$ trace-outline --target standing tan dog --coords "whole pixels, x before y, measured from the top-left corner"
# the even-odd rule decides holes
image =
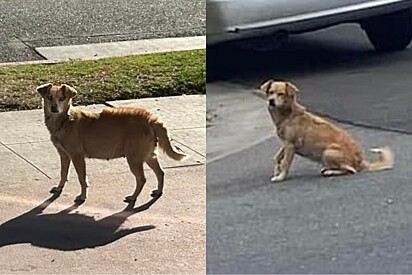
[[[277,135],[284,144],[274,156],[274,174],[270,181],[274,182],[283,181],[286,177],[295,154],[297,154],[323,164],[324,168],[321,171],[322,175],[329,176],[348,174],[353,174],[363,170],[378,170],[389,169],[393,167],[393,156],[391,150],[387,147],[372,149],[373,152],[379,153],[379,159],[374,162],[369,162],[363,159],[361,150],[357,142],[347,132],[324,119],[306,111],[304,107],[297,102],[296,97],[298,90],[294,85],[288,82],[269,80],[262,84],[260,88],[264,93],[258,95],[266,100],[268,104],[268,110],[277,130]]]
[[[68,179],[69,162],[73,162],[81,187],[81,194],[76,197],[76,202],[82,202],[86,199],[88,185],[86,177],[86,171],[85,158],[110,159],[126,157],[129,166],[136,179],[136,187],[133,194],[125,198],[125,202],[134,202],[141,191],[146,181],[143,169],[144,161],[155,172],[158,183],[158,188],[152,192],[152,196],[161,196],[163,188],[164,173],[156,157],[155,150],[157,145],[164,150],[167,155],[175,160],[182,160],[186,155],[174,151],[170,143],[166,129],[157,117],[142,108],[106,108],[100,113],[83,111],[72,106],[72,98],[78,93],[75,89],[67,85],[55,86],[51,84],[45,84],[37,88],[38,93],[43,97],[43,103],[45,119],[45,123],[51,135],[51,139],[60,156],[61,166],[61,179],[59,185],[52,188],[50,192],[60,194]]]

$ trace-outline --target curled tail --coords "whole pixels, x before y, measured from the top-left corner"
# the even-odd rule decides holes
[[[178,161],[183,160],[186,156],[185,154],[179,153],[174,150],[170,142],[168,135],[167,130],[162,123],[158,121],[154,121],[152,124],[154,128],[156,136],[158,140],[159,147],[171,158]]]
[[[381,170],[390,169],[393,167],[394,161],[394,157],[391,149],[387,146],[380,148],[374,148],[369,151],[379,154],[378,159],[378,160],[371,162],[366,161],[364,160],[362,164],[364,169],[370,171],[374,171]]]

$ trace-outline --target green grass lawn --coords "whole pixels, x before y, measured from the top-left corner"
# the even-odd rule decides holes
[[[46,83],[61,84],[65,83],[71,85],[79,92],[75,100],[75,104],[80,105],[96,104],[111,100],[132,99],[148,97],[155,97],[188,94],[206,94],[206,50],[196,50],[194,51],[187,51],[135,56],[111,58],[91,61],[76,61],[47,65],[22,65],[0,66],[0,111],[35,109],[41,107],[41,98],[36,91],[36,87]]]

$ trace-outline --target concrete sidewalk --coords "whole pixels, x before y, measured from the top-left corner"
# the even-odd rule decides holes
[[[206,95],[182,96],[109,102],[116,106],[142,106],[157,114],[168,127],[172,143],[191,157],[178,163],[161,155],[160,161],[166,171],[164,195],[148,210],[140,213],[141,209],[125,210],[126,204],[122,202],[124,196],[132,192],[135,182],[124,159],[107,161],[87,159],[88,177],[90,182],[89,199],[78,208],[72,203],[80,188],[76,174],[72,166],[68,185],[56,201],[44,201],[50,197],[49,190],[59,179],[60,164],[58,155],[51,142],[44,121],[42,110],[11,112],[0,113],[0,201],[3,206],[0,210],[0,273],[7,273],[201,273],[205,272],[206,211],[205,176],[206,146],[205,114]],[[151,170],[146,169],[147,183],[136,204],[140,205],[150,200],[150,191],[156,187],[155,176]],[[99,105],[83,107],[98,111],[105,106]]]
[[[265,101],[259,98],[252,93],[252,89],[236,84],[225,82],[215,82],[213,83],[207,83],[207,91],[209,98],[207,102],[207,111],[210,118],[208,122],[210,127],[207,128],[207,138],[209,142],[207,149],[207,163],[213,162],[256,145],[263,141],[273,137],[273,125],[268,116],[265,106]],[[232,114],[242,114],[242,120],[238,116]]]
[[[178,51],[184,51],[206,49],[206,36],[195,36],[193,37],[175,37],[137,40],[114,42],[59,46],[41,47],[34,48],[34,50],[45,59],[41,60],[37,60],[18,62],[12,62],[0,63],[1,66],[36,64],[52,64],[65,62],[75,60],[95,60],[113,57],[121,57],[133,55],[139,55],[163,53]]]
[[[204,49],[206,44],[206,36],[196,36],[194,37],[181,37],[163,38],[127,41],[102,43],[98,43],[79,45],[56,46],[52,47],[39,47],[34,49],[47,60],[60,61],[77,60],[75,59],[86,60],[133,55],[138,55],[190,50]]]

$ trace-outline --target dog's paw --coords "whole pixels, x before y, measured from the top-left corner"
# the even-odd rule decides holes
[[[325,177],[329,177],[336,176],[344,175],[348,172],[346,171],[340,170],[336,170],[324,168],[324,169],[321,170],[321,174]]]
[[[56,194],[56,195],[61,193],[62,192],[62,188],[58,186],[55,186],[51,188],[50,193],[55,194]]]
[[[333,170],[323,169],[322,168],[321,174],[325,177],[330,177],[335,175],[334,171]]]
[[[273,172],[273,177],[275,177],[281,174],[282,172],[280,167],[279,166],[275,166]]]
[[[153,190],[151,194],[152,197],[158,197],[162,196],[163,192],[161,190],[155,189],[157,190]]]
[[[126,196],[124,200],[124,202],[129,203],[135,202],[136,201],[136,197],[135,197],[131,195],[130,196]]]
[[[271,182],[280,182],[285,180],[286,176],[287,175],[281,174],[274,176],[271,178]]]
[[[84,202],[85,202],[86,198],[86,196],[85,196],[81,194],[82,195],[78,195],[75,199],[74,202],[78,204],[80,204]]]
[[[327,169],[329,168],[324,167],[322,169],[321,167],[320,173],[323,174],[330,169]]]

